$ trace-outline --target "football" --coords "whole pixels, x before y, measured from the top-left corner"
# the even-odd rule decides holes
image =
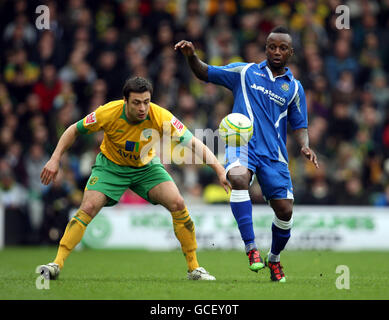
[[[251,121],[248,117],[243,114],[239,113],[231,113],[224,117],[219,126],[219,135],[226,144],[226,145],[236,147],[243,146],[247,144],[251,138],[253,134],[253,125]]]

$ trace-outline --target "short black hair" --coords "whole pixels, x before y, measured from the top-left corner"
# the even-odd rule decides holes
[[[272,33],[279,33],[286,34],[290,35],[290,33],[287,27],[283,26],[277,26],[275,27],[271,30],[269,34]]]
[[[149,91],[152,96],[153,91],[153,87],[150,81],[144,78],[140,77],[134,77],[127,79],[123,87],[122,93],[127,100],[131,92],[142,93],[148,91]]]

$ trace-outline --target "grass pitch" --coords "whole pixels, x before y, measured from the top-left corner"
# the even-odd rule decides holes
[[[0,252],[0,300],[56,299],[87,300],[252,300],[267,300],[280,299],[309,300],[389,299],[389,252],[342,252],[320,251],[286,251],[282,253],[282,262],[287,279],[285,284],[271,282],[269,269],[264,269],[257,273],[250,271],[247,264],[247,258],[243,251],[198,251],[199,263],[216,277],[218,281],[202,282],[186,280],[186,263],[180,251],[158,252],[139,250],[95,250],[89,249],[73,252],[69,257],[57,281],[50,281],[48,290],[37,290],[35,281],[39,275],[34,272],[37,266],[51,261],[56,253],[56,247],[38,248],[25,247],[23,248],[6,248]],[[336,279],[344,274],[335,273],[338,265],[348,266],[350,273],[350,289],[336,289]]]

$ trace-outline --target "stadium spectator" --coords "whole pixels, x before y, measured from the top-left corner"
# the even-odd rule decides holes
[[[53,107],[53,103],[56,96],[60,93],[61,87],[61,82],[57,76],[57,71],[55,66],[51,64],[47,64],[42,67],[42,76],[40,81],[36,83],[33,88],[33,92],[39,97],[40,103],[40,109],[46,116],[50,112]]]
[[[60,44],[56,42],[55,36],[53,32],[48,30],[41,35],[38,43],[37,50],[32,52],[32,60],[41,66],[48,64],[53,64],[57,68],[61,67],[63,63],[64,57],[64,52]]]
[[[374,203],[375,206],[389,206],[389,183],[385,188],[383,192],[379,193]]]
[[[28,213],[28,194],[25,187],[17,182],[12,172],[9,167],[7,168],[0,164],[1,169],[0,172],[0,200],[4,207],[5,215],[7,218],[7,231],[5,239],[5,243],[9,245],[28,244],[29,242],[29,235],[30,223]]]
[[[341,102],[337,102],[333,107],[332,114],[329,121],[330,123],[328,132],[330,140],[336,143],[343,141],[349,141],[353,139],[356,134],[357,126],[351,114],[350,105],[346,103]]]
[[[10,22],[6,27],[4,31],[3,37],[5,42],[9,48],[15,48],[32,47],[35,43],[37,37],[36,30],[29,22],[29,20],[24,13],[20,13],[20,14],[16,16],[14,21]]]
[[[329,55],[326,59],[326,76],[328,77],[330,85],[334,87],[339,79],[342,72],[346,70],[351,72],[355,76],[359,70],[357,62],[351,55],[351,44],[346,42],[341,39],[337,39],[334,44],[334,54]]]
[[[43,186],[40,182],[40,169],[44,166],[45,162],[49,159],[47,154],[46,154],[42,145],[35,143],[29,148],[29,152],[25,157],[25,165],[27,176],[27,183],[29,196],[28,203],[29,218],[31,223],[32,235],[32,241],[36,243],[40,241],[41,228],[42,226],[44,213],[43,212],[44,205],[42,201],[42,195],[47,186]]]
[[[175,23],[173,15],[169,12],[168,5],[168,0],[155,0],[150,2],[152,3],[151,10],[146,14],[145,21],[145,25],[147,26],[148,30],[151,35],[156,35],[161,27],[161,24],[166,23],[173,27]]]
[[[107,51],[109,50],[103,52],[99,55],[98,59],[96,71],[98,78],[103,79],[106,83],[108,88],[107,93],[107,99],[111,100],[120,99],[121,97],[121,85],[125,80],[127,74],[125,69],[121,68],[120,64],[118,60],[118,53],[114,51]]]
[[[368,195],[364,192],[362,182],[357,172],[354,172],[349,179],[338,185],[337,188],[339,192],[339,196],[337,198],[337,203],[335,204],[342,205],[355,205],[353,206],[368,205],[369,203]]]
[[[19,48],[9,52],[7,59],[7,63],[8,62],[5,66],[4,71],[4,79],[10,94],[15,101],[20,102],[24,101],[26,97],[31,90],[32,86],[38,79],[41,72],[40,68],[34,63],[28,60],[27,51],[23,48]]]
[[[60,170],[56,179],[53,183],[43,195],[42,200],[44,204],[44,214],[41,232],[42,242],[48,244],[56,244],[61,237],[69,220],[69,213],[71,210],[77,208],[73,205],[71,197],[74,190],[68,183],[62,170]]]

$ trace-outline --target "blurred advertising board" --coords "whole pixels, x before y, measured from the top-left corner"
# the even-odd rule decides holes
[[[389,210],[384,208],[365,207],[313,206],[294,206],[294,225],[292,231],[292,236],[287,245],[287,249],[358,250],[389,250]],[[179,243],[174,235],[170,213],[163,206],[142,205],[138,206],[126,205],[115,205],[117,206],[104,208],[89,225],[82,240],[81,246],[93,248],[132,248],[162,250],[166,250],[179,248]],[[235,220],[228,205],[192,205],[187,207],[195,224],[198,249],[237,249],[242,250],[244,246]],[[262,249],[268,249],[271,244],[271,225],[274,215],[272,209],[266,205],[253,205],[253,223],[255,231],[257,245]]]

